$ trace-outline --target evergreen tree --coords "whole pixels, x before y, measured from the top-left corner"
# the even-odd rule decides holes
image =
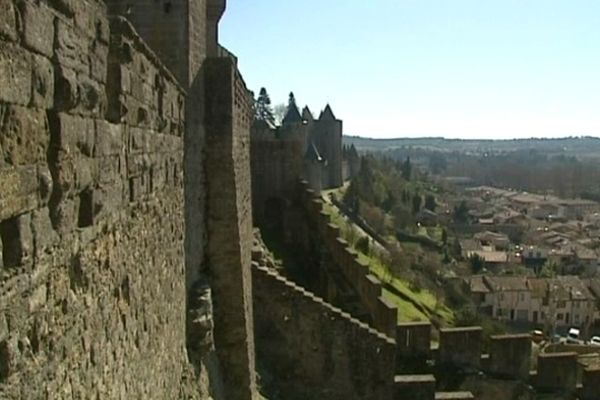
[[[412,167],[410,160],[410,157],[407,157],[401,168],[401,173],[403,178],[408,181],[411,179]]]
[[[288,108],[295,106],[296,106],[296,102],[295,97],[293,92],[290,92],[288,102]]]
[[[412,199],[413,214],[417,214],[420,210],[421,209],[421,205],[422,199],[420,194],[419,193],[415,193]]]
[[[469,210],[465,200],[461,201],[461,202],[457,208],[455,205],[454,212],[454,218],[457,222],[464,223],[468,222],[468,214]]]
[[[270,98],[265,88],[263,86],[260,90],[258,97],[255,102],[255,119],[260,120],[273,124],[276,122],[274,117]]]

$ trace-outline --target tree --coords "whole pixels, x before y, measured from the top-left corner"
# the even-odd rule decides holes
[[[462,247],[458,238],[459,237],[455,237],[452,246],[452,250],[453,256],[457,259],[462,259]]]
[[[271,105],[271,100],[266,90],[263,86],[260,90],[258,97],[255,102],[255,119],[264,121],[270,124],[275,124],[275,119]]]
[[[360,238],[359,238],[356,243],[356,249],[366,255],[370,254],[371,245],[369,237],[365,236],[364,236]]]
[[[436,202],[435,197],[432,195],[430,194],[426,196],[425,201],[424,207],[429,210],[433,212],[434,212],[437,205]]]
[[[444,228],[442,228],[441,237],[442,242],[444,246],[446,246],[448,241],[448,237],[447,230]]]
[[[445,157],[445,156],[440,153],[437,152],[430,156],[429,163],[429,167],[431,170],[433,174],[439,174],[445,170],[446,170],[447,166],[447,161]]]
[[[417,214],[420,211],[421,207],[422,198],[421,198],[420,194],[416,193],[413,195],[412,202],[412,206],[413,214]]]
[[[462,200],[459,206],[455,206],[454,211],[454,217],[455,221],[459,222],[464,223],[468,222],[468,214],[469,210],[466,201]]]
[[[295,97],[293,92],[290,92],[288,100],[288,108],[296,106],[296,102]]]
[[[278,103],[280,104],[275,105],[273,109],[274,120],[277,125],[280,125],[282,122],[287,110],[287,106],[283,103]]]
[[[401,172],[402,176],[405,180],[410,181],[411,177],[412,170],[412,166],[410,161],[410,157],[407,157],[405,161],[402,165],[401,168]]]
[[[548,260],[542,267],[538,272],[538,276],[544,278],[551,278],[556,277],[557,266],[555,262]]]

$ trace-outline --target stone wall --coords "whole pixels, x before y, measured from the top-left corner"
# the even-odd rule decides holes
[[[305,181],[300,186],[300,197],[306,218],[304,222],[309,225],[312,235],[319,239],[320,246],[329,256],[331,267],[336,268],[341,272],[341,278],[349,282],[367,313],[365,321],[372,325],[376,329],[392,338],[396,336],[397,314],[397,309],[382,296],[382,284],[374,275],[370,274],[369,266],[360,260],[356,252],[350,248],[347,242],[340,238],[340,231],[338,227],[330,223],[330,218],[323,210],[323,201],[319,198],[314,197],[314,192],[307,190]],[[343,303],[339,306],[344,308]]]
[[[281,137],[276,137],[274,132],[266,126],[255,125],[252,131],[250,148],[251,156],[252,198],[253,211],[256,223],[261,225],[271,223],[275,220],[281,220],[283,211],[273,206],[278,202],[283,207],[287,201],[293,197],[296,186],[303,173],[304,140],[300,132],[284,132]]]
[[[232,58],[208,58],[205,68],[207,86],[206,111],[207,152],[206,157],[206,173],[210,178],[207,184],[207,222],[208,238],[206,261],[210,274],[210,282],[214,298],[214,317],[215,341],[219,360],[225,373],[223,379],[226,389],[227,399],[251,398],[255,387],[254,368],[254,351],[252,301],[252,283],[250,266],[253,237],[251,201],[249,143],[249,131],[252,114],[249,94]]]
[[[264,388],[290,400],[315,398],[332,399],[391,399],[394,379],[394,342],[311,293],[284,278],[273,270],[253,264],[254,303],[257,355],[260,365],[265,365],[271,378],[270,386]]]
[[[525,381],[529,379],[532,348],[531,335],[495,335],[490,338],[490,350],[489,373],[502,377],[518,379]]]
[[[438,362],[442,365],[448,365],[466,368],[471,368],[478,369],[480,366],[482,350],[482,327],[465,327],[463,328],[452,328],[440,329],[439,335],[440,339],[438,357]]]
[[[199,390],[186,354],[186,294],[183,237],[183,163],[184,93],[171,75],[125,21],[116,19],[109,23],[104,2],[88,0],[47,2],[0,0],[0,182],[0,235],[2,246],[2,281],[0,294],[0,397],[9,399],[68,398],[144,398],[165,399],[207,396]]]

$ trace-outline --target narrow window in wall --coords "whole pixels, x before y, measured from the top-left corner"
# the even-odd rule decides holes
[[[164,12],[168,14],[169,13],[170,13],[172,5],[170,1],[166,2],[165,2],[163,6],[164,10]]]
[[[16,217],[0,222],[0,235],[2,254],[2,260],[5,268],[12,268],[20,265],[22,260],[23,255],[18,224],[18,220]]]
[[[89,189],[82,191],[79,197],[80,201],[79,206],[78,223],[78,227],[82,228],[87,227],[93,225],[94,214],[93,195],[93,191]]]

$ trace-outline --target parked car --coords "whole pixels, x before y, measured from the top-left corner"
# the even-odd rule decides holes
[[[595,346],[600,346],[600,336],[593,336],[590,340],[589,344]]]
[[[568,332],[567,339],[567,343],[572,344],[579,344],[582,342],[579,338],[580,334],[580,330],[576,328],[570,328]]]

